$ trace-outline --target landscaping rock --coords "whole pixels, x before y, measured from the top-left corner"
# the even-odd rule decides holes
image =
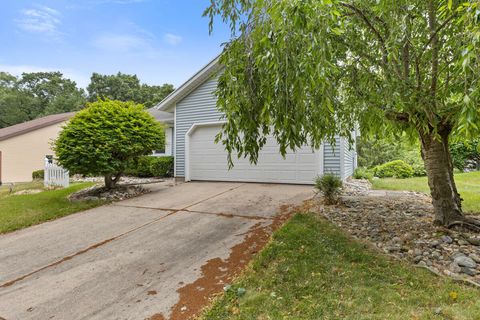
[[[476,262],[469,257],[467,256],[456,256],[458,257],[454,258],[454,262],[461,267],[474,268],[476,268],[477,265]]]
[[[453,243],[453,239],[449,236],[445,236],[447,235],[443,236],[442,235],[441,240],[445,243],[449,244]]]
[[[461,272],[470,276],[474,276],[478,273],[473,269],[465,267],[462,267],[461,270]]]
[[[72,201],[90,201],[94,200],[115,201],[119,201],[123,200],[144,194],[149,192],[148,190],[143,188],[140,186],[124,186],[120,185],[115,188],[110,190],[105,189],[104,187],[96,186],[82,190],[78,192],[71,194],[68,199]]]
[[[371,191],[357,184],[352,187],[348,185],[344,189],[340,204],[336,206],[318,206],[319,213],[336,225],[358,239],[370,241],[374,247],[385,253],[408,261],[455,278],[466,278],[480,284],[480,236],[468,230],[460,229],[447,229],[433,224],[434,215],[430,197],[424,194],[414,192],[380,191]]]

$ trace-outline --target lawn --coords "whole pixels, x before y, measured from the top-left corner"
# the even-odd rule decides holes
[[[472,172],[468,173],[459,173],[455,174],[455,179],[458,190],[464,200],[463,203],[463,207],[466,212],[475,213],[480,213],[480,172]],[[417,178],[399,179],[392,178],[376,179],[372,181],[374,189],[399,190],[404,190],[422,192],[429,194],[430,193],[426,177],[415,177]]]
[[[427,271],[388,258],[370,250],[363,244],[349,238],[341,231],[322,218],[309,214],[298,214],[274,234],[272,242],[258,255],[250,266],[229,290],[215,301],[212,307],[202,315],[202,319],[367,319],[479,319],[480,311],[480,290],[456,283],[448,279],[437,277]]]
[[[47,190],[36,194],[14,195],[8,194],[8,188],[5,186],[0,189],[0,233],[4,233],[20,229],[46,221],[58,218],[80,211],[95,207],[105,203],[101,201],[70,202],[66,197],[72,193],[93,185],[93,183],[76,183],[65,189]],[[42,182],[32,182],[34,183],[20,184],[15,187],[15,191],[27,189],[38,189],[43,188]]]

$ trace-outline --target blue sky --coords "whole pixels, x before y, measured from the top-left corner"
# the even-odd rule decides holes
[[[83,87],[88,85],[91,73],[113,74],[119,71],[124,73],[137,74],[142,82],[153,84],[171,83],[178,87],[182,83],[221,51],[221,44],[230,38],[225,26],[217,24],[212,35],[208,34],[208,19],[201,16],[204,9],[208,6],[209,0],[50,0],[39,1],[19,0],[2,0],[0,6],[0,71],[6,71],[18,75],[24,72],[59,70]]]

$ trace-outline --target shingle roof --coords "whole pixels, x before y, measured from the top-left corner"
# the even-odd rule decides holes
[[[75,112],[66,113],[51,115],[36,119],[1,129],[0,130],[0,141],[4,140],[27,133],[32,131],[52,125],[65,121],[69,119],[74,116]]]

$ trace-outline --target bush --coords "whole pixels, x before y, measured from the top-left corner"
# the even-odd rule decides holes
[[[126,102],[106,100],[100,100],[90,104],[84,109],[76,114],[61,131],[54,147],[59,164],[69,170],[71,174],[94,175],[103,175],[105,179],[105,184],[108,189],[114,188],[121,175],[128,169],[130,164],[135,162],[142,156],[151,154],[152,150],[157,150],[164,147],[164,127],[140,105],[130,102]]]
[[[353,177],[355,179],[367,179],[369,180],[373,178],[373,175],[371,171],[364,167],[357,167],[354,172]]]
[[[325,204],[333,204],[337,203],[339,194],[341,193],[341,189],[343,185],[342,180],[337,176],[333,174],[325,174],[316,178],[315,183],[315,187],[318,191],[322,193],[325,198]]]
[[[408,178],[414,176],[414,171],[412,167],[408,164],[402,160],[395,160],[378,166],[374,168],[374,176],[381,178],[391,177],[400,178]]]
[[[41,170],[37,170],[32,172],[32,179],[35,180],[43,180],[44,178],[44,171],[43,169]]]
[[[157,157],[151,156],[144,156],[139,158],[137,162],[132,164],[125,172],[128,175],[139,177],[169,177],[173,174],[174,158],[170,156]]]

